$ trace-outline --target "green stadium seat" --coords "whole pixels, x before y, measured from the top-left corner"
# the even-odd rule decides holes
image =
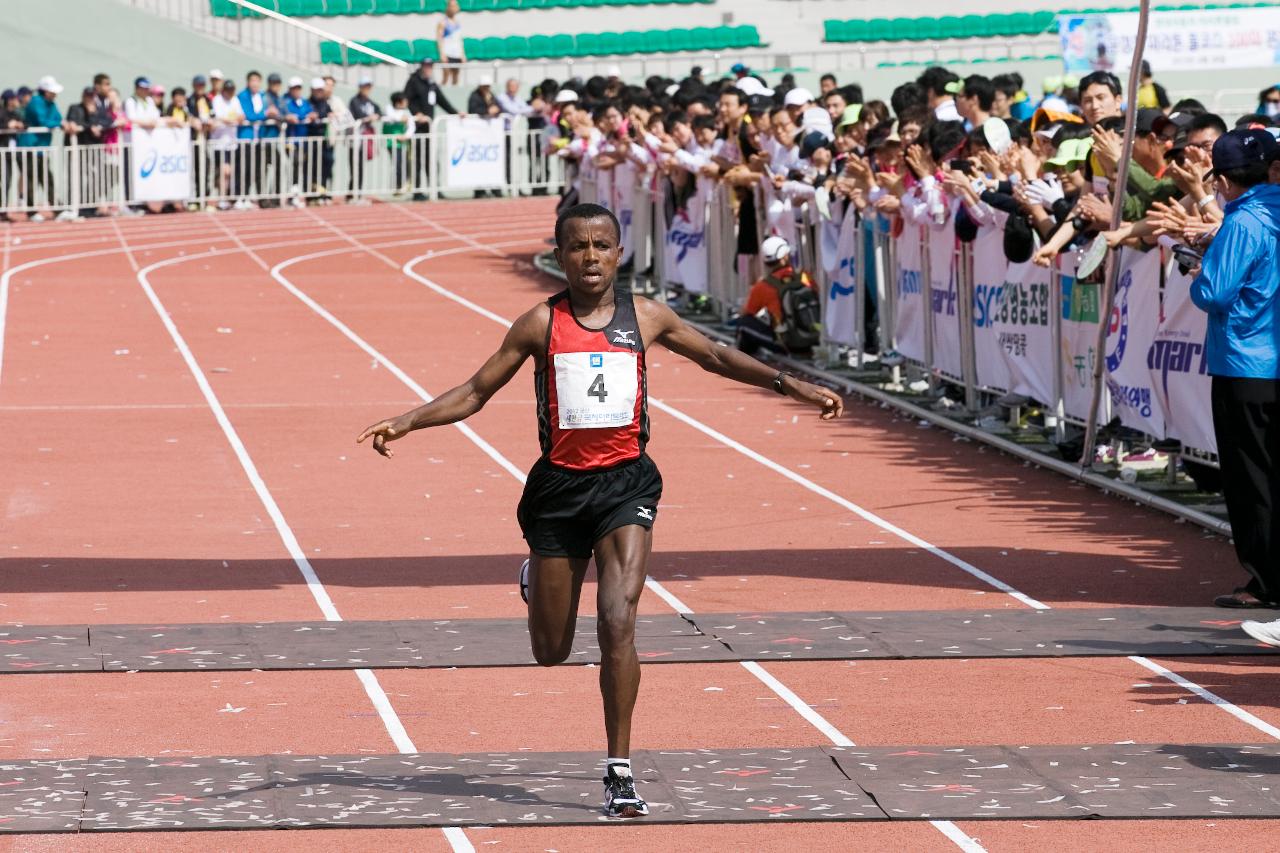
[[[575,50],[574,55],[579,56],[587,56],[598,55],[600,52],[600,35],[592,33],[582,33],[575,36]]]
[[[747,48],[759,46],[761,42],[757,28],[753,25],[740,25],[731,28],[730,37],[730,47],[737,48]]]
[[[505,48],[504,37],[491,37],[481,38],[481,44],[485,60],[491,60],[506,58],[503,55]]]
[[[439,60],[438,51],[438,45],[434,39],[419,38],[413,40],[413,61],[420,62],[424,59]]]
[[[833,19],[828,19],[823,22],[824,33],[823,40],[830,43],[839,43],[849,41],[846,36],[847,30],[847,22]]]
[[[706,27],[696,27],[689,30],[690,38],[690,43],[689,50],[711,50],[714,39],[714,32],[712,28]]]
[[[978,17],[977,32],[978,37],[990,38],[1002,36],[1011,36],[1017,34],[1015,22],[1012,15],[997,13]]]
[[[351,0],[325,0],[325,13],[328,16],[345,15],[351,14]]]
[[[341,47],[338,42],[325,40],[320,43],[320,59],[321,63],[325,64],[342,65]]]
[[[573,35],[567,34],[557,34],[549,37],[549,44],[545,54],[538,54],[538,56],[555,57],[571,57],[576,55]],[[531,48],[538,37],[530,37]]]
[[[621,37],[619,33],[615,32],[603,32],[599,34],[600,40],[597,52],[600,55],[611,55],[619,53],[621,48]]]
[[[296,17],[300,15],[301,5],[301,0],[279,0],[277,11],[281,14],[292,17]]]
[[[889,39],[892,31],[892,25],[889,19],[881,18],[876,18],[867,22],[867,41],[884,41]]]
[[[1036,33],[1050,32],[1056,29],[1057,13],[1046,10],[1033,13],[1033,19]]]
[[[972,14],[959,17],[959,31],[952,37],[964,39],[980,37],[984,26],[983,16]]]
[[[385,52],[397,59],[407,62],[413,61],[413,49],[409,41],[401,39],[388,41],[386,44],[387,48]]]
[[[491,58],[484,54],[481,39],[473,38],[464,38],[463,42],[463,46],[466,56],[469,61],[484,60]]]
[[[895,41],[901,41],[913,39],[915,28],[913,19],[902,17],[897,17],[890,20],[888,40]]]
[[[531,59],[547,58],[555,56],[552,37],[544,35],[534,35],[528,37],[523,48],[523,57]]]
[[[519,9],[519,0],[496,0],[495,9],[501,11]]]
[[[670,49],[667,34],[664,30],[653,29],[643,32],[646,53],[654,53],[665,52]]]
[[[443,14],[447,7],[447,0],[424,0],[423,7],[423,11],[432,14]]]
[[[210,8],[212,16],[219,17],[235,17],[236,13],[236,5],[228,0],[211,0]]]
[[[423,5],[422,0],[397,0],[397,14],[416,14],[423,12]]]
[[[868,22],[864,20],[851,20],[845,22],[845,41],[850,42],[860,42],[868,40],[868,33],[869,31]]]
[[[942,23],[940,19],[936,18],[922,18],[916,19],[915,36],[915,40],[932,41],[942,38]]]
[[[629,54],[649,53],[647,49],[644,34],[640,31],[631,30],[620,33],[620,53]]]
[[[520,0],[519,7],[521,10],[528,9],[544,8],[548,5],[546,0]]]
[[[938,23],[939,39],[947,39],[958,38],[961,30],[961,18],[957,16],[943,16],[937,19]]]
[[[373,0],[350,0],[350,14],[355,15],[362,15],[371,14],[373,10]]]
[[[1006,28],[1003,34],[1014,35],[1033,35],[1037,32],[1034,17],[1031,13],[1023,12],[1013,13],[1006,16]]]
[[[523,59],[530,56],[529,38],[521,35],[503,37],[500,58],[507,61]]]
[[[325,13],[325,5],[324,0],[301,0],[298,15],[302,17],[323,16]]]
[[[605,0],[604,5],[609,6],[615,6],[630,5],[634,3],[634,0]]]
[[[691,46],[693,42],[692,35],[688,29],[680,28],[666,30],[667,51],[672,52],[687,51],[692,49]]]
[[[487,11],[493,11],[496,7],[496,0],[472,0],[470,11],[474,12]]]
[[[711,49],[719,51],[724,50],[732,46],[734,28],[729,26],[712,27],[711,45]]]

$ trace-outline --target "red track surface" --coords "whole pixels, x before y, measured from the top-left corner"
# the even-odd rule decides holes
[[[513,582],[523,546],[513,518],[520,482],[456,428],[410,437],[390,463],[351,442],[362,426],[415,404],[416,394],[269,273],[277,272],[432,394],[461,382],[501,339],[500,325],[400,271],[405,262],[434,251],[410,271],[508,320],[558,288],[528,264],[551,230],[551,203],[532,200],[188,216],[50,226],[10,226],[3,238],[9,293],[0,378],[0,466],[6,472],[0,566],[0,621],[45,624],[321,619],[321,609],[139,281],[144,277],[168,311],[337,611],[347,619],[514,616],[524,613]],[[731,386],[662,351],[651,356],[651,395],[1048,606],[1199,605],[1240,579],[1227,542],[857,401],[835,425],[771,394]],[[652,575],[694,611],[1025,607],[1025,603],[662,411],[654,411],[652,453],[667,477]],[[1127,659],[772,663],[766,668],[846,737],[860,744],[927,744],[1260,741],[1270,736]],[[0,698],[0,758],[161,753],[392,752],[397,748],[354,672],[23,675],[5,679]],[[381,671],[376,676],[418,750],[598,750],[602,730],[593,669]],[[769,687],[736,663],[646,668],[636,724],[638,747],[818,746],[832,742]],[[930,823],[821,825],[541,827],[466,830],[478,850],[958,849]],[[987,850],[1270,847],[1277,821],[1099,822],[961,823]],[[451,848],[440,830],[21,837],[0,839],[0,849],[29,850]],[[1272,725],[1279,725],[1280,668],[1267,659],[1162,660],[1162,664]],[[476,433],[522,470],[537,454],[528,370],[471,422]],[[647,590],[643,610],[668,613],[670,605]]]

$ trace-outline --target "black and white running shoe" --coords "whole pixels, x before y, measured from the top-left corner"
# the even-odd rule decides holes
[[[520,594],[522,599],[526,604],[528,603],[530,560],[525,559],[520,569],[519,576],[519,580]]]
[[[609,765],[603,782],[606,794],[603,813],[610,817],[632,818],[647,815],[649,811],[647,805],[636,793],[634,780],[629,767],[622,765]]]

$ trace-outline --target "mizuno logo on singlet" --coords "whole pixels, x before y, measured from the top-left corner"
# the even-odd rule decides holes
[[[631,337],[635,334],[635,330],[627,330],[615,329],[611,331],[614,335],[612,343],[616,345],[622,345],[635,346],[636,342]]]

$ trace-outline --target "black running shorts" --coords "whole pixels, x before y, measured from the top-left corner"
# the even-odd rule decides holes
[[[638,459],[600,471],[578,472],[554,466],[544,458],[539,460],[530,472],[517,513],[522,532],[532,552],[541,556],[588,558],[592,555],[593,545],[611,531],[633,524],[652,529],[662,491],[662,479],[655,463],[645,454]]]

